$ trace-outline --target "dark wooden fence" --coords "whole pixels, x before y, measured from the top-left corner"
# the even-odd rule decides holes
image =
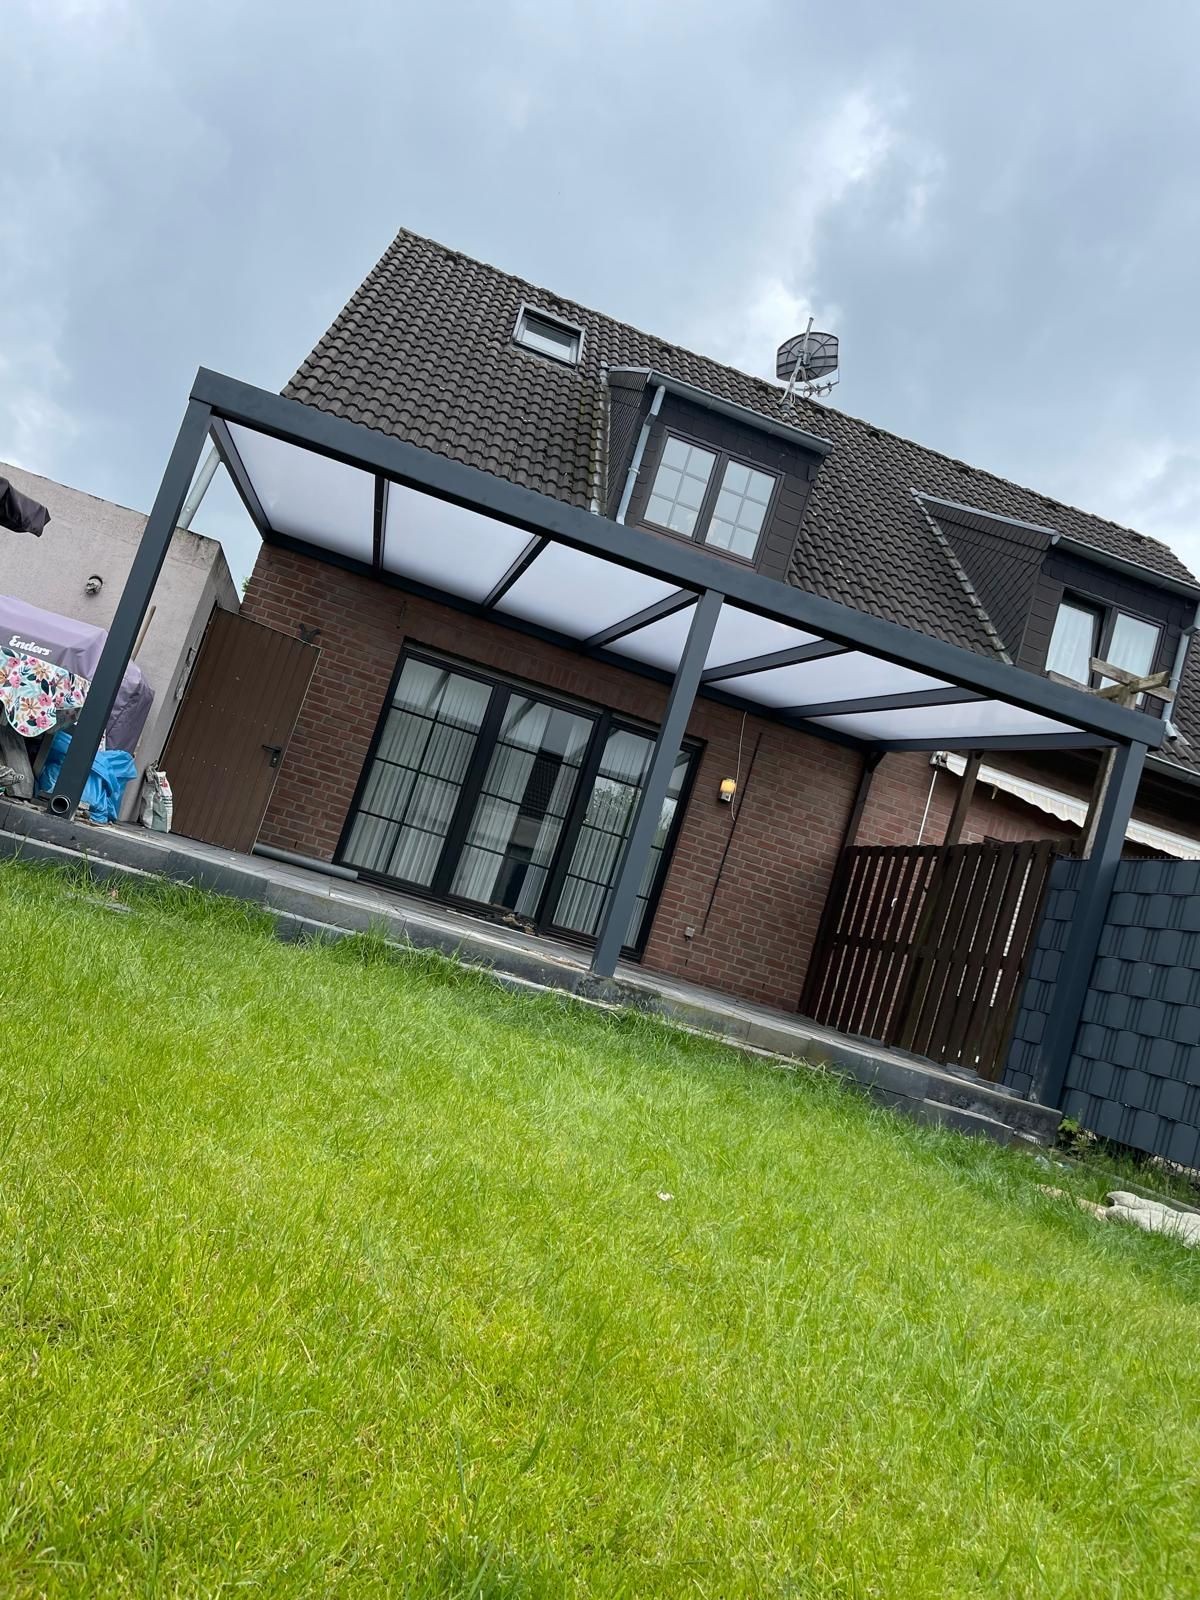
[[[989,1079],[1000,1078],[1016,1006],[1056,845],[1050,840],[1030,843],[899,847],[851,847],[842,853],[831,885],[828,907],[815,947],[800,1008],[803,1013],[842,1032],[861,1034],[938,1061],[970,1066]]]

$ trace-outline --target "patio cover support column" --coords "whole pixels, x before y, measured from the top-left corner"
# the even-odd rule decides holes
[[[1111,772],[1100,801],[1093,849],[1083,865],[1066,948],[1062,951],[1051,1008],[1045,1022],[1032,1093],[1034,1098],[1045,1105],[1059,1105],[1109,902],[1148,747],[1135,743],[1119,747],[1114,753]]]
[[[721,593],[706,589],[696,605],[638,803],[634,821],[599,928],[591,965],[592,972],[603,977],[613,976],[633,912],[638,888],[645,872],[677,756],[693,706],[722,603]]]
[[[108,636],[50,801],[51,810],[60,815],[71,816],[79,802],[166,555],[206,440],[212,409],[200,401],[190,400],[112,621]]]

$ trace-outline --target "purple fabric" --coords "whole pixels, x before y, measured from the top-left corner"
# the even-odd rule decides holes
[[[107,635],[104,629],[50,612],[12,596],[0,595],[0,645],[20,653],[36,655],[90,680],[94,675]]]
[[[44,610],[16,597],[0,595],[0,646],[33,655],[91,680],[108,636],[105,629]],[[138,665],[132,662],[125,671],[105,732],[107,747],[132,752],[144,728],[155,694]]]

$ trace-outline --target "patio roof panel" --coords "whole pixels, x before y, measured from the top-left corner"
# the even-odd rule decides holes
[[[393,483],[388,490],[382,561],[383,570],[443,589],[456,590],[469,600],[483,602],[529,543],[528,533],[469,509]]]
[[[317,455],[298,446],[230,422],[227,431],[271,531],[326,546],[338,553],[369,562],[372,556],[375,482],[373,474]]]
[[[973,738],[990,746],[1037,747],[1052,739],[1100,747],[1120,739],[1160,743],[1162,725],[1150,718],[754,573],[694,545],[619,525],[363,427],[202,370],[192,396],[212,408],[211,419],[243,497],[267,539],[298,540],[314,554],[342,560],[514,626],[670,676],[679,668],[700,593],[713,591],[724,599],[704,662],[701,691],[830,736],[876,747],[961,747]]]

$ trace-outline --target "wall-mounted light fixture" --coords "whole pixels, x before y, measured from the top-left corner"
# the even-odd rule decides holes
[[[722,803],[732,804],[737,792],[737,782],[735,778],[726,777],[721,780],[719,790],[719,799]]]
[[[97,574],[92,574],[87,579],[84,586],[86,594],[93,596],[99,593],[103,585],[103,578]]]

